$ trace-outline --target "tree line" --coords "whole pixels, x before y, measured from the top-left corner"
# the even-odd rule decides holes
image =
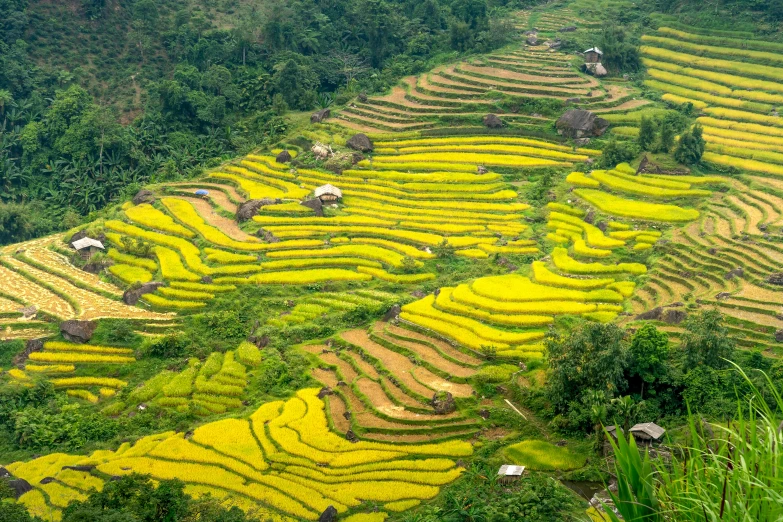
[[[197,3],[183,0],[118,0],[110,6],[103,0],[83,0],[75,13],[65,7],[53,17],[44,3],[21,0],[2,0],[0,8],[0,243],[17,241],[80,222],[85,216],[136,190],[141,184],[191,177],[231,156],[279,139],[288,130],[283,116],[288,110],[303,111],[348,101],[360,92],[380,92],[405,75],[418,73],[455,54],[491,50],[507,43],[515,32],[504,17],[508,9],[522,7],[526,0],[434,0],[416,1],[356,0],[345,2],[301,0],[240,6],[239,2],[212,2],[221,8],[207,13]]]

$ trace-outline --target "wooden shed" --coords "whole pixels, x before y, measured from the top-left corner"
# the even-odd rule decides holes
[[[342,198],[342,193],[340,189],[330,184],[326,184],[316,188],[314,192],[315,193],[315,197],[319,199],[323,202],[329,202],[336,201]]]
[[[498,472],[498,481],[501,483],[509,483],[514,482],[519,480],[523,474],[526,466],[510,465],[502,465]]]
[[[99,241],[88,237],[84,237],[72,243],[72,247],[84,258],[87,259],[97,252],[105,250],[103,244]]]
[[[589,49],[584,52],[585,63],[601,63],[602,59],[603,53],[598,47],[594,47]]]
[[[640,423],[633,426],[630,430],[630,432],[634,437],[638,445],[643,445],[648,446],[659,443],[661,442],[666,430],[654,423],[650,422],[651,423]]]

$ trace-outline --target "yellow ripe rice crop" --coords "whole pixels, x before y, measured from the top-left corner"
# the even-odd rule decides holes
[[[261,264],[261,268],[269,271],[287,269],[295,269],[321,267],[360,267],[383,268],[380,262],[354,257],[313,257],[315,258],[295,259],[283,259],[275,261],[266,262]]]
[[[349,241],[354,244],[365,244],[381,246],[398,252],[414,259],[431,259],[435,257],[435,255],[406,244],[393,241],[375,238],[353,238]]]
[[[766,173],[778,176],[783,176],[783,166],[772,164],[750,159],[739,158],[718,154],[711,152],[705,152],[703,155],[703,161],[750,171]]]
[[[585,215],[585,210],[565,204],[554,202],[547,203],[547,208],[553,211],[564,213],[576,216],[581,217]]]
[[[705,109],[709,105],[706,102],[691,98],[689,98],[674,94],[670,93],[666,93],[662,95],[662,100],[678,105],[685,105],[689,103],[697,110],[701,110]]]
[[[638,243],[633,246],[633,250],[639,251],[644,250],[650,249],[654,245],[647,243]]]
[[[538,338],[539,332],[529,333],[525,337],[519,338],[522,334],[513,334],[490,327],[478,321],[464,317],[445,313],[433,308],[434,296],[429,296],[421,300],[404,306],[400,317],[404,319],[432,330],[465,346],[479,351],[486,346],[494,346],[498,349],[508,348],[510,343],[519,344]]]
[[[645,175],[632,175],[615,170],[611,171],[611,175],[630,181],[655,187],[682,190],[687,190],[691,188],[691,184],[687,182],[673,180],[672,177],[666,179]],[[679,180],[680,176],[674,176]],[[683,175],[682,178],[686,178]]]
[[[579,314],[596,310],[596,304],[573,301],[510,301],[488,298],[473,292],[468,285],[459,285],[453,291],[451,297],[453,301],[481,309],[488,310],[495,313],[510,314],[536,314],[540,315]]]
[[[207,305],[203,302],[175,300],[167,299],[155,294],[144,294],[142,298],[147,302],[152,305],[165,308],[171,308],[184,310],[201,308]]]
[[[214,244],[228,248],[240,250],[259,250],[264,248],[257,244],[239,241],[234,240],[215,227],[206,223],[191,203],[185,200],[174,198],[162,198],[161,203],[178,219],[186,223],[200,233],[205,239]]]
[[[707,116],[697,118],[697,121],[707,128],[715,129],[716,128],[727,130],[751,133],[757,135],[762,135],[770,137],[783,137],[783,129],[766,125],[762,125],[757,123],[749,123],[711,117]]]
[[[597,207],[602,211],[612,215],[654,221],[674,222],[691,221],[699,218],[698,210],[683,208],[675,205],[661,204],[621,198],[605,192],[588,189],[575,189],[574,194]]]
[[[566,177],[566,181],[571,184],[582,187],[593,187],[597,188],[600,187],[600,183],[592,178],[587,177],[584,173],[580,172],[572,172]]]
[[[613,123],[639,123],[643,117],[650,118],[663,117],[667,114],[671,113],[672,111],[668,109],[658,108],[643,108],[643,109],[622,113],[605,113],[601,117]]]
[[[372,276],[334,267],[333,269],[319,269],[292,271],[285,271],[256,274],[241,280],[237,278],[225,277],[216,279],[216,283],[229,282],[242,282],[262,284],[308,284],[333,281],[367,281],[372,279]]]
[[[401,218],[409,219],[413,216],[418,215],[431,217],[435,219],[442,219],[444,212],[442,209],[434,209],[410,207],[397,204],[393,204],[379,203],[375,201],[362,199],[350,199],[350,207],[356,207],[393,214]],[[451,218],[462,219],[475,222],[503,222],[511,220],[519,219],[518,214],[514,216],[514,212],[518,212],[529,208],[529,205],[523,204],[517,204],[512,208],[507,208],[503,207],[502,213],[493,213],[449,210],[447,218]]]
[[[309,191],[301,188],[297,185],[293,183],[279,179],[280,175],[280,171],[272,170],[261,164],[245,161],[244,164],[264,173],[262,174],[257,174],[243,167],[227,166],[226,170],[239,174],[245,177],[257,180],[265,184],[270,185],[283,191],[288,199],[301,199],[307,196]]]
[[[771,116],[744,111],[719,107],[709,107],[703,110],[705,113],[720,119],[727,119],[732,121],[749,122],[758,124],[775,126],[779,127],[783,127],[783,118],[776,116]]]
[[[525,145],[541,149],[541,148],[568,152],[574,150],[569,146],[528,138],[504,136],[471,136],[467,137],[427,138],[405,140],[383,141],[374,142],[376,147],[396,148],[418,146],[466,145],[491,144]],[[601,151],[589,149],[577,149],[578,153],[593,155],[598,155]]]
[[[701,90],[709,89],[709,92],[718,92],[712,90],[712,86],[720,84],[730,87],[734,96],[746,99],[771,103],[778,103],[779,95],[769,93],[783,93],[783,87],[777,82],[728,74],[721,72],[685,67],[673,63],[663,62],[644,57],[641,61],[649,68],[660,69],[669,72],[677,73],[679,78],[690,77],[700,80],[707,80]]]
[[[567,237],[553,233],[548,233],[546,236],[547,239],[553,242],[560,244],[566,244],[570,243],[570,239]]]
[[[44,343],[44,350],[51,351],[82,352],[109,354],[117,354],[128,355],[133,354],[133,350],[128,348],[124,348],[84,344],[78,344],[66,342],[54,341],[48,341]]]
[[[674,74],[668,71],[648,69],[648,74],[654,78],[691,88],[703,92],[720,94],[720,95],[742,100],[748,100],[752,102],[761,102],[765,104],[779,104],[783,103],[783,95],[766,92],[758,90],[745,90],[735,89],[694,76],[686,76],[679,74]],[[722,75],[721,81],[730,85],[737,81],[741,83],[750,82],[755,83],[759,81]],[[701,71],[701,76],[706,71]],[[718,105],[723,105],[720,103],[714,103]]]
[[[650,243],[654,243],[659,239],[660,235],[650,234],[645,232],[637,236],[636,239],[637,242]]]
[[[237,288],[232,285],[221,285],[193,282],[171,282],[169,286],[173,288],[196,291],[202,291],[210,293],[216,293],[229,292],[234,290]]]
[[[272,205],[265,205],[260,208],[260,211],[264,213],[277,213],[303,215],[312,215],[313,211],[312,209],[296,202],[289,202],[287,203],[283,203]]]
[[[712,43],[719,46],[748,48],[752,49],[754,48],[772,51],[783,51],[783,44],[775,42],[769,42],[757,40],[751,40],[736,38],[731,38],[721,35],[705,35],[697,33],[692,33],[667,27],[659,27],[656,32],[669,36],[673,36],[681,40],[685,40],[705,44]]]
[[[645,85],[674,95],[691,101],[697,109],[702,109],[708,105],[715,105],[725,107],[730,107],[763,113],[769,112],[773,109],[772,105],[728,97],[720,96],[667,83],[655,80],[645,80]],[[699,107],[697,104],[698,100],[702,102]]]
[[[783,164],[783,153],[779,153],[760,150],[746,149],[747,148],[725,146],[708,142],[706,149],[709,151],[730,156],[750,159],[778,164]]]
[[[752,132],[747,132],[736,129],[728,129],[716,127],[705,126],[703,130],[705,140],[710,141],[714,141],[719,138],[722,140],[733,141],[738,143],[760,145],[768,145],[774,147],[769,150],[783,149],[783,137],[774,136],[763,134],[759,134]],[[730,145],[732,143],[725,143]]]
[[[707,45],[701,44],[664,37],[649,35],[642,35],[642,41],[661,45],[665,47],[672,47],[700,54],[707,53],[721,56],[750,58],[767,62],[778,62],[783,64],[783,56],[779,53],[753,50],[739,47],[727,47]]]
[[[459,236],[451,236],[446,238],[449,245],[457,248],[480,245],[481,244],[495,244],[498,240],[494,237]]]
[[[541,284],[557,287],[574,288],[572,289],[588,290],[602,288],[614,282],[613,278],[589,279],[579,279],[572,277],[568,277],[557,274],[549,270],[544,262],[540,261],[534,261],[531,265],[535,281]]]
[[[420,500],[408,500],[406,501],[401,501],[388,503],[383,506],[384,509],[391,511],[398,512],[405,511],[414,507],[420,504]]]
[[[442,161],[445,156],[437,154],[444,152],[469,153],[481,153],[502,154],[537,157],[571,161],[586,161],[589,157],[585,155],[559,151],[546,148],[541,148],[532,146],[504,144],[484,144],[480,145],[460,144],[444,145],[433,145],[401,147],[396,149],[397,155],[381,156],[395,158],[401,161],[405,161],[411,156],[420,156],[422,152],[428,155],[433,154],[437,155],[436,161]],[[394,153],[395,149],[376,149],[376,154]]]
[[[778,144],[766,143],[762,141],[743,141],[736,138],[739,136],[734,136],[730,138],[717,135],[709,134],[705,129],[704,140],[710,145],[718,144],[734,148],[747,149],[753,149],[765,151],[783,152],[783,140]],[[728,134],[739,134],[731,130]],[[714,129],[720,131],[721,129]],[[776,138],[769,138],[773,140]]]
[[[575,260],[569,256],[567,250],[561,247],[556,247],[552,253],[552,258],[556,267],[566,273],[583,275],[598,274],[628,273],[633,274],[641,274],[646,273],[647,269],[645,265],[638,263],[621,263],[614,265],[606,265],[599,263],[583,263]]]
[[[249,199],[260,199],[269,198],[273,199],[284,198],[288,195],[282,190],[239,175],[221,172],[211,172],[209,177],[220,179],[226,179],[234,182],[248,195]]]
[[[334,226],[359,225],[393,226],[396,220],[392,221],[365,216],[338,216],[326,218],[322,218],[312,217],[302,218],[294,216],[290,217],[264,216],[257,215],[253,217],[254,221],[264,226],[271,225],[285,225],[294,224],[302,226],[319,225],[330,225]]]
[[[568,288],[560,288],[534,283],[529,278],[513,274],[499,276],[489,276],[476,279],[469,287],[472,292],[480,296],[499,301],[512,302],[559,301],[569,301],[622,302],[622,297],[613,291],[599,290],[586,291]],[[567,253],[566,249],[556,248],[555,252],[562,251]]]
[[[17,368],[13,368],[7,371],[9,376],[16,380],[20,381],[24,381],[29,380],[29,377],[24,371]]]
[[[348,226],[341,227],[336,230],[332,227],[326,226],[308,226],[307,231],[315,233],[333,233],[338,232],[353,235],[367,235],[406,240],[431,246],[437,246],[443,241],[443,236],[428,233],[413,231],[390,229],[380,227]],[[300,229],[300,227],[275,226],[265,227],[265,228],[276,235],[280,235],[290,231],[295,231]]]
[[[94,386],[117,389],[127,387],[127,382],[114,378],[92,377],[69,377],[67,378],[52,379],[52,383],[55,387],[60,388]]]
[[[564,161],[523,156],[510,156],[487,153],[459,152],[450,152],[414,153],[401,156],[378,156],[373,158],[372,165],[376,167],[383,165],[387,166],[408,165],[413,165],[413,169],[418,168],[426,169],[429,163],[433,170],[440,170],[440,165],[448,165],[454,168],[454,164],[460,164],[500,166],[517,167],[550,166],[568,166],[567,161],[585,161],[589,157],[565,153],[557,153],[553,151],[551,157],[559,158]]]
[[[87,390],[79,389],[70,389],[66,390],[66,394],[71,397],[80,398],[92,403],[96,403],[99,401],[99,397]]]
[[[120,221],[112,220],[105,221],[105,226],[110,229],[115,230],[124,234],[147,240],[153,243],[171,248],[181,253],[189,267],[201,274],[208,275],[212,273],[212,269],[203,263],[200,258],[200,252],[198,248],[190,242],[184,239],[154,232],[147,231]]]
[[[340,245],[324,249],[276,251],[267,253],[267,258],[291,258],[304,257],[308,258],[331,257],[353,256],[380,262],[396,267],[402,267],[404,256],[398,253],[379,246],[367,245],[347,244],[349,245]],[[420,261],[415,263],[421,265]]]
[[[571,215],[553,211],[549,213],[550,221],[554,221],[561,222],[569,226],[565,226],[559,225],[558,228],[562,228],[568,230],[577,230],[580,232],[584,231],[586,238],[588,244],[594,247],[603,248],[615,248],[624,246],[624,242],[619,240],[608,237],[597,227],[584,221],[577,217]]]
[[[403,274],[401,275],[389,273],[382,269],[362,266],[358,266],[356,270],[360,273],[368,274],[376,278],[384,281],[402,284],[411,284],[420,283],[429,280],[435,279],[436,275],[432,273],[410,274]]]
[[[700,90],[724,96],[732,96],[732,88],[715,83],[706,81],[682,74],[678,74],[671,71],[652,68],[648,68],[647,75],[657,80],[686,87],[696,90]]]
[[[200,281],[201,277],[197,274],[187,269],[183,264],[179,255],[176,251],[160,246],[155,246],[154,250],[159,262],[164,279],[171,280]]]
[[[503,314],[493,313],[460,303],[451,298],[454,288],[443,287],[434,302],[436,308],[453,314],[465,316],[482,321],[511,326],[524,327],[545,325],[554,322],[554,318],[549,315],[509,314]]]
[[[591,177],[611,189],[632,194],[658,198],[671,198],[691,196],[708,196],[712,193],[706,190],[696,189],[689,189],[685,190],[664,188],[643,184],[637,181],[632,181],[613,174],[613,171],[606,171],[596,170],[591,173]]]
[[[708,69],[724,72],[730,72],[772,80],[779,81],[783,80],[783,70],[777,67],[733,61],[729,60],[707,58],[644,45],[640,47],[640,51],[643,55],[652,57],[655,59],[677,63],[686,63],[695,68]]]
[[[485,183],[497,181],[502,179],[501,175],[494,173],[481,174],[471,173],[472,169],[465,172],[402,172],[391,170],[371,170],[347,170],[343,171],[343,175],[362,178],[368,178],[376,180],[389,180],[403,182],[458,183]]]
[[[468,248],[470,249],[457,250],[454,254],[464,257],[479,259],[484,259],[489,257],[489,255],[486,251],[476,248]]]
[[[537,247],[523,246],[512,246],[514,245],[499,246],[487,244],[479,244],[478,248],[488,253],[495,254],[493,253],[504,254],[531,254],[541,252]]]
[[[117,394],[117,390],[116,389],[108,388],[100,388],[99,393],[101,397],[112,397]]]
[[[62,373],[71,373],[75,371],[75,366],[68,364],[42,365],[29,364],[25,364],[25,371],[35,373],[53,374]]]
[[[208,300],[214,298],[214,295],[210,293],[198,291],[187,290],[165,287],[161,287],[156,291],[164,296],[186,300]]]
[[[119,263],[141,267],[153,272],[157,271],[157,265],[153,260],[145,258],[141,258],[120,252],[114,248],[110,248],[108,251],[108,256],[115,261]]]
[[[350,207],[358,201],[374,200],[395,205],[409,207],[417,211],[421,209],[439,209],[442,215],[445,209],[449,212],[458,211],[501,212],[505,213],[516,212],[528,209],[529,205],[518,202],[511,202],[507,203],[487,201],[467,201],[460,197],[440,201],[436,200],[415,200],[395,197],[368,191],[344,190],[344,203]]]
[[[612,252],[609,250],[601,249],[589,248],[583,239],[578,239],[574,241],[573,249],[574,253],[584,256],[591,257],[597,257],[602,258],[611,256]]]
[[[620,282],[612,283],[606,287],[616,291],[620,293],[625,297],[630,297],[632,294],[635,287],[635,283],[631,281],[618,281]]]
[[[37,362],[50,363],[83,363],[106,364],[122,364],[135,362],[135,358],[116,355],[103,355],[90,353],[70,352],[35,352],[29,355],[29,360]]]
[[[211,248],[205,248],[204,251],[207,255],[206,259],[220,264],[245,263],[251,263],[257,261],[257,257],[249,254],[239,254],[233,253]]]
[[[124,210],[125,215],[132,221],[150,228],[188,238],[195,237],[195,233],[183,226],[177,223],[168,215],[146,203],[145,203]]]
[[[447,234],[461,233],[480,232],[484,231],[485,227],[481,225],[455,224],[449,223],[422,222],[410,221],[399,221],[399,226],[404,228],[430,230],[436,232]]]
[[[122,264],[115,264],[109,267],[109,272],[117,277],[124,282],[130,284],[137,282],[144,283],[151,281],[154,276],[144,268],[137,266]]]

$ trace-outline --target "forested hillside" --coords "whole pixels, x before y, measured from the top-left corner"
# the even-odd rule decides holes
[[[403,75],[423,71],[433,59],[458,52],[488,51],[508,42],[511,35],[508,23],[503,21],[504,6],[477,1],[389,3],[377,0],[327,4],[278,2],[99,1],[49,2],[14,0],[0,3],[0,137],[0,184],[4,206],[0,208],[0,242],[7,242],[78,223],[81,217],[138,188],[140,183],[178,179],[194,175],[204,166],[279,138],[293,122],[280,119],[284,113],[345,102],[361,91],[374,92],[385,89]]]
[[[783,270],[783,42],[780,2],[587,0],[505,3],[481,0],[270,2],[206,0],[0,1],[0,521],[25,522],[661,522],[783,520]]]

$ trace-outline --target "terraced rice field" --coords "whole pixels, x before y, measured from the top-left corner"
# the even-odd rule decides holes
[[[496,102],[498,94],[520,98],[546,98],[570,103],[578,107],[602,111],[623,111],[645,105],[648,101],[637,99],[638,93],[629,87],[618,85],[605,86],[595,78],[583,74],[572,64],[570,55],[552,51],[546,46],[516,48],[454,64],[440,67],[419,76],[406,78],[387,95],[356,102],[341,111],[333,121],[347,128],[367,133],[406,133],[420,131],[426,134],[427,129],[442,125],[441,119],[445,120],[447,126],[480,126],[482,117],[489,112],[499,114],[507,127],[520,129],[531,128],[547,123],[552,118],[533,113],[524,114],[502,109]],[[562,21],[572,15],[563,15]],[[553,19],[550,24],[559,23]]]
[[[642,51],[649,78],[645,83],[651,87],[665,92],[663,99],[678,104],[689,102],[702,112],[697,121],[702,124],[707,145],[704,160],[722,167],[733,167],[776,177],[783,176],[783,120],[774,110],[783,103],[783,89],[780,82],[783,77],[783,63],[780,59],[783,44],[718,37],[661,26],[655,33],[643,37]]]
[[[438,494],[440,487],[456,479],[462,471],[453,460],[469,456],[473,452],[470,443],[456,441],[428,444],[389,444],[378,442],[349,442],[329,430],[324,402],[318,399],[318,389],[302,389],[291,400],[264,404],[248,419],[227,419],[204,425],[196,429],[190,438],[171,432],[145,437],[133,444],[125,443],[117,451],[98,451],[90,455],[51,454],[32,461],[12,463],[6,467],[15,476],[27,480],[34,488],[18,500],[41,517],[58,519],[60,510],[71,500],[81,499],[90,487],[102,489],[103,479],[88,472],[71,470],[66,466],[93,466],[104,476],[124,475],[135,472],[148,474],[156,479],[181,478],[186,484],[185,492],[197,496],[208,494],[242,508],[261,508],[260,516],[271,521],[314,520],[331,504],[342,514],[348,514],[366,500],[376,503],[382,512],[397,511],[401,504],[411,507]]]
[[[467,398],[474,392],[466,382],[477,370],[482,361],[462,348],[448,344],[437,338],[421,334],[389,323],[377,322],[368,330],[352,330],[342,333],[333,346],[313,345],[304,347],[322,362],[321,368],[314,371],[314,376],[334,392],[326,397],[330,418],[338,432],[345,434],[349,430],[361,438],[369,440],[395,440],[409,442],[420,442],[467,436],[477,431],[476,423],[459,412],[439,414],[432,408],[431,401],[437,392],[448,392],[458,398]]]

